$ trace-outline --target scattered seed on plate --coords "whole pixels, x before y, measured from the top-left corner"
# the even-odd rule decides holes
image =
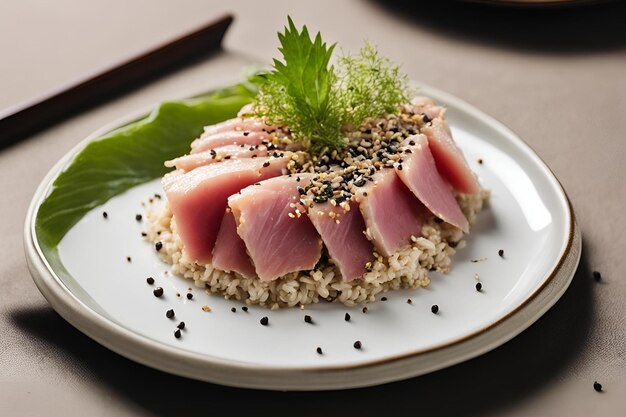
[[[179,329],[177,329],[174,333],[175,338],[179,339],[181,336],[181,330]]]
[[[355,341],[353,345],[355,349],[360,349],[362,348],[362,344],[359,340]]]
[[[364,307],[363,307],[362,311],[363,313],[367,313],[368,311],[368,307],[366,306]]]
[[[383,297],[382,296],[381,301],[387,301],[387,297]]]
[[[592,275],[594,279],[594,280],[598,282],[601,281],[602,277],[600,272],[598,271],[594,271],[593,270]]]
[[[135,218],[138,222],[142,220],[142,215],[140,214],[136,214]]]
[[[317,353],[321,355],[322,354],[323,354],[322,348],[321,347],[317,347],[316,350]]]
[[[156,298],[157,296],[157,298],[162,296],[164,292],[163,288],[162,287],[158,287],[153,290],[153,293]]]
[[[505,256],[504,255],[504,251],[505,250],[501,249],[498,251],[498,255],[501,257]]]
[[[483,160],[481,159],[479,159],[477,160],[478,164],[482,165],[483,164]]]
[[[155,281],[154,278],[150,277],[149,276],[146,280],[146,281],[149,285],[153,285]]]
[[[175,313],[173,309],[171,309],[166,311],[166,317],[171,319],[172,318],[175,316]]]
[[[141,236],[144,237],[148,236],[147,235],[147,233],[145,232],[141,232]]]
[[[265,316],[260,319],[260,324],[265,326],[268,325],[269,321],[268,317],[266,316]]]
[[[209,306],[208,305],[204,305],[203,307],[202,305],[202,310],[205,312],[210,312],[211,310]]]
[[[412,299],[408,298],[410,299],[407,299],[406,303],[408,304],[412,304]]]
[[[345,321],[350,321],[351,317],[351,315],[350,314],[346,312],[344,318]]]
[[[186,322],[182,321],[177,325],[177,328],[182,330],[183,329],[185,328],[185,323]]]
[[[162,242],[159,241],[155,243],[155,247],[156,251],[160,251],[161,250],[163,246]]]
[[[477,282],[475,285],[476,291],[481,292],[482,288],[482,284],[481,282]]]
[[[130,256],[126,256],[126,261],[130,263],[132,260]]]
[[[108,214],[105,210],[102,214],[103,218],[106,219],[108,218]]]
[[[192,293],[188,293],[187,292],[186,297],[188,300],[192,300],[193,299],[193,295]]]
[[[312,317],[309,315],[305,315],[304,317],[304,321],[307,323],[312,323]]]
[[[248,310],[248,307],[247,306],[244,306],[240,308],[245,312],[249,311]]]
[[[236,308],[234,307],[233,307],[229,310],[231,310],[231,312],[235,313],[236,312]]]
[[[435,304],[431,306],[431,311],[433,314],[437,314],[439,311],[439,306]]]
[[[598,392],[601,392],[603,387],[602,386],[601,384],[596,381],[594,381],[593,386],[594,390]]]
[[[180,297],[180,293],[178,292],[177,291],[175,295],[178,297]]]

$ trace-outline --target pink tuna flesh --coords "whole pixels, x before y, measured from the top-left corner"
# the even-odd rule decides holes
[[[428,97],[422,96],[417,96],[411,100],[411,104],[413,104],[413,109],[415,113],[420,114],[425,114],[431,120],[438,118],[443,117],[445,110],[444,106],[436,105],[434,100]]]
[[[223,218],[217,237],[213,253],[212,263],[214,267],[226,271],[232,271],[237,272],[246,278],[252,278],[256,277],[255,269],[250,258],[247,253],[245,244],[237,232],[237,226],[235,218],[231,212],[227,210]]]
[[[475,175],[470,168],[462,152],[453,139],[450,129],[446,120],[441,117],[432,120],[432,122],[423,127],[421,131],[428,137],[429,146],[436,163],[437,169],[445,180],[452,185],[455,190],[462,193],[477,193],[480,189],[478,181]]]
[[[367,228],[367,233],[379,253],[385,256],[390,256],[400,249],[409,245],[411,240],[411,236],[419,237],[421,233],[422,216],[425,210],[420,202],[406,187],[393,169],[383,169],[372,176],[375,182],[369,182],[364,186],[359,188],[356,197]]]
[[[235,194],[228,199],[228,203],[238,223],[237,232],[243,240],[260,279],[264,281],[271,281],[290,272],[313,269],[321,255],[322,241],[305,212],[305,208],[299,204],[300,195],[297,187],[307,185],[312,175],[303,174],[298,176],[284,176],[269,179],[243,189],[240,194]]]
[[[229,145],[246,145],[250,146],[259,145],[265,140],[268,140],[269,136],[268,132],[253,132],[231,131],[226,131],[202,137],[193,141],[191,145],[191,153],[194,154]]]
[[[366,238],[365,233],[366,228],[364,220],[357,203],[352,202],[348,212],[338,206],[333,206],[329,203],[315,204],[309,211],[309,217],[320,235],[332,260],[339,269],[344,281],[351,281],[362,276],[367,272],[366,264],[374,259],[373,253],[374,248],[371,242]]]
[[[175,167],[184,171],[189,171],[198,167],[221,161],[225,158],[234,159],[249,158],[255,156],[267,156],[267,148],[263,145],[250,146],[246,145],[227,145],[207,151],[185,155],[165,162],[165,167]]]
[[[414,141],[415,145],[409,145],[410,153],[404,155],[402,164],[396,168],[396,172],[402,181],[434,215],[466,232],[469,232],[469,225],[456,200],[448,183],[446,183],[437,170],[433,156],[430,151],[428,139],[422,135],[416,135],[407,138],[406,142]]]
[[[188,254],[192,260],[201,263],[209,263],[217,235],[226,207],[228,197],[249,185],[264,179],[280,175],[288,162],[288,158],[272,158],[261,157],[252,159],[229,160],[221,163],[202,166],[186,173],[178,170],[165,175],[162,182],[172,212],[175,218],[179,234]]]
[[[217,124],[205,127],[203,137],[223,132],[232,131],[242,131],[259,132],[264,130],[262,129],[269,130],[273,129],[276,127],[267,125],[262,121],[256,118],[237,117]],[[247,111],[246,105],[244,106],[241,111]]]

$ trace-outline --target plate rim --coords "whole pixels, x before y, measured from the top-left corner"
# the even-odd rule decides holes
[[[569,218],[566,244],[557,261],[538,287],[511,311],[488,325],[462,337],[425,349],[349,365],[324,365],[309,367],[280,367],[250,363],[193,352],[163,344],[148,337],[134,332],[100,314],[85,304],[67,288],[47,261],[36,238],[35,215],[56,177],[86,145],[102,135],[142,117],[155,107],[149,107],[120,118],[98,129],[75,145],[53,166],[40,183],[29,206],[24,227],[24,243],[28,267],[36,285],[49,303],[63,318],[86,335],[113,351],[139,363],[171,373],[205,381],[239,387],[284,390],[331,389],[353,388],[375,385],[420,375],[473,358],[507,342],[530,326],[558,301],[569,285],[578,266],[581,249],[581,237],[571,202],[561,183],[541,157],[517,134],[501,122],[474,106],[447,92],[422,84],[420,93],[437,96],[439,100],[453,105],[477,118],[506,136],[526,151],[554,182],[565,201]],[[438,356],[475,342],[486,335],[494,335],[515,317],[534,305],[535,312],[523,322],[506,331],[488,344],[428,366],[428,356]],[[540,303],[540,295],[554,285],[558,286],[552,297]],[[337,378],[348,371],[362,373],[364,378]],[[418,362],[423,359],[424,364],[413,363],[414,368],[398,372],[410,362]]]

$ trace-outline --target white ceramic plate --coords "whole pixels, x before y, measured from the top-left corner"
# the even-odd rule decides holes
[[[556,178],[531,149],[506,127],[463,101],[435,89],[423,87],[422,92],[449,106],[448,116],[455,137],[484,186],[492,190],[491,204],[480,214],[466,245],[453,258],[453,270],[447,275],[434,274],[430,288],[386,293],[388,300],[370,304],[368,313],[336,303],[321,303],[307,308],[272,311],[256,306],[243,313],[240,303],[205,294],[202,289],[193,288],[193,301],[184,297],[193,282],[167,274],[168,266],[158,259],[152,246],[141,239],[142,224],[135,221],[135,214],[143,212],[139,202],[160,191],[158,180],[134,188],[88,213],[60,242],[58,260],[46,259],[39,246],[34,226],[35,213],[57,175],[88,142],[111,128],[100,131],[83,141],[52,169],[36,192],[25,223],[26,256],[36,284],[54,308],[70,323],[103,345],[131,359],[168,372],[225,385],[280,390],[325,390],[373,385],[416,376],[472,358],[502,344],[532,324],[558,300],[568,286],[579,261],[580,237],[569,201]],[[152,275],[166,293],[157,299],[145,279]],[[175,324],[182,320],[187,324],[180,340],[174,337]],[[173,321],[165,317],[165,312],[172,307],[177,315]],[[475,291],[476,273],[483,285],[483,292]],[[270,326],[259,325],[261,316],[269,316]],[[314,325],[303,322],[304,313],[313,316]],[[434,303],[441,309],[438,315],[430,313]],[[364,346],[359,351],[352,346],[357,339]],[[347,311],[353,317],[349,323],[343,319]],[[212,312],[202,311],[201,306],[210,305]],[[315,352],[318,346],[324,350],[322,356]],[[107,221],[102,218],[103,210],[109,213]],[[499,248],[504,250],[504,257],[498,257]]]

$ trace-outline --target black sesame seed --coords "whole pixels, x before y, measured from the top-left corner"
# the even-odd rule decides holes
[[[479,159],[477,160],[478,164],[482,165],[483,164],[483,160],[481,159]]]
[[[185,328],[185,322],[181,321],[177,326],[177,328],[182,330],[183,329]]]
[[[408,298],[410,299],[407,299],[407,302],[406,300],[407,304],[412,304],[412,299]]]
[[[161,195],[157,193],[155,193],[154,196],[155,198],[160,199],[161,199]]]
[[[156,251],[160,251],[161,250],[163,246],[162,241],[161,243],[160,241],[155,243],[155,247]]]
[[[172,318],[175,316],[175,313],[173,309],[171,309],[166,311],[166,317],[171,319]]]
[[[417,143],[413,140],[411,140],[410,142],[409,140],[409,145],[413,146],[414,145]]]
[[[232,307],[231,310],[231,312],[235,313],[236,312],[236,308],[234,307]]]
[[[321,347],[317,347],[316,350],[317,353],[321,355],[323,352]]]
[[[157,296],[157,298],[162,296],[164,292],[163,288],[162,287],[158,287],[153,290],[153,293],[156,298]]]
[[[268,167],[270,166],[270,162],[268,161],[264,163],[263,162],[263,167]]]
[[[247,136],[251,133],[248,131],[244,131],[243,134],[245,136]]]
[[[242,309],[245,313],[246,312],[248,311],[248,307],[247,306],[243,306]]]
[[[498,255],[501,257],[503,257],[504,253],[504,251],[505,250],[501,249],[498,251]]]
[[[138,221],[141,221],[142,219],[142,215],[140,214],[136,214],[135,218],[137,222]]]
[[[149,276],[146,280],[148,284],[153,285],[155,281],[154,278],[150,277]]]
[[[348,313],[345,313],[344,320],[346,321],[350,321],[351,317],[352,316]]]
[[[131,262],[132,260],[133,259],[129,256],[126,256],[126,258],[127,262]]]
[[[108,214],[105,210],[102,214],[103,218],[107,219],[108,218]]]
[[[187,293],[186,296],[187,299],[189,300],[193,299],[193,294],[191,293]]]
[[[431,311],[433,314],[437,314],[439,312],[439,308],[438,305],[434,304],[436,305],[432,305],[431,310]]]
[[[181,336],[181,330],[179,329],[177,329],[174,333],[175,338],[179,339]]]
[[[144,237],[148,236],[147,235],[147,233],[143,232],[141,232],[141,236]]]
[[[304,317],[304,321],[307,323],[312,323],[312,319],[310,315],[305,315]]]
[[[428,123],[432,120],[425,114],[422,114],[422,118],[424,123]]]
[[[368,311],[368,309],[366,305],[365,307],[363,307],[362,311],[363,313],[367,313]]]
[[[602,278],[601,273],[597,271],[593,271],[592,274],[593,277],[595,281],[600,282]]]
[[[362,343],[359,341],[355,341],[353,345],[355,349],[361,349],[362,347]]]
[[[384,297],[384,295],[381,299],[381,301],[387,301],[387,297]]]
[[[444,223],[443,222],[443,220],[441,218],[435,217],[434,222],[438,224]]]
[[[260,325],[261,324],[265,326],[268,325],[269,321],[268,317],[266,316],[264,317],[262,317],[260,321]]]
[[[602,385],[596,381],[593,383],[593,387],[595,391],[600,392],[602,391]]]
[[[475,286],[476,290],[476,291],[480,292],[482,289],[482,283],[478,282],[477,282]]]

